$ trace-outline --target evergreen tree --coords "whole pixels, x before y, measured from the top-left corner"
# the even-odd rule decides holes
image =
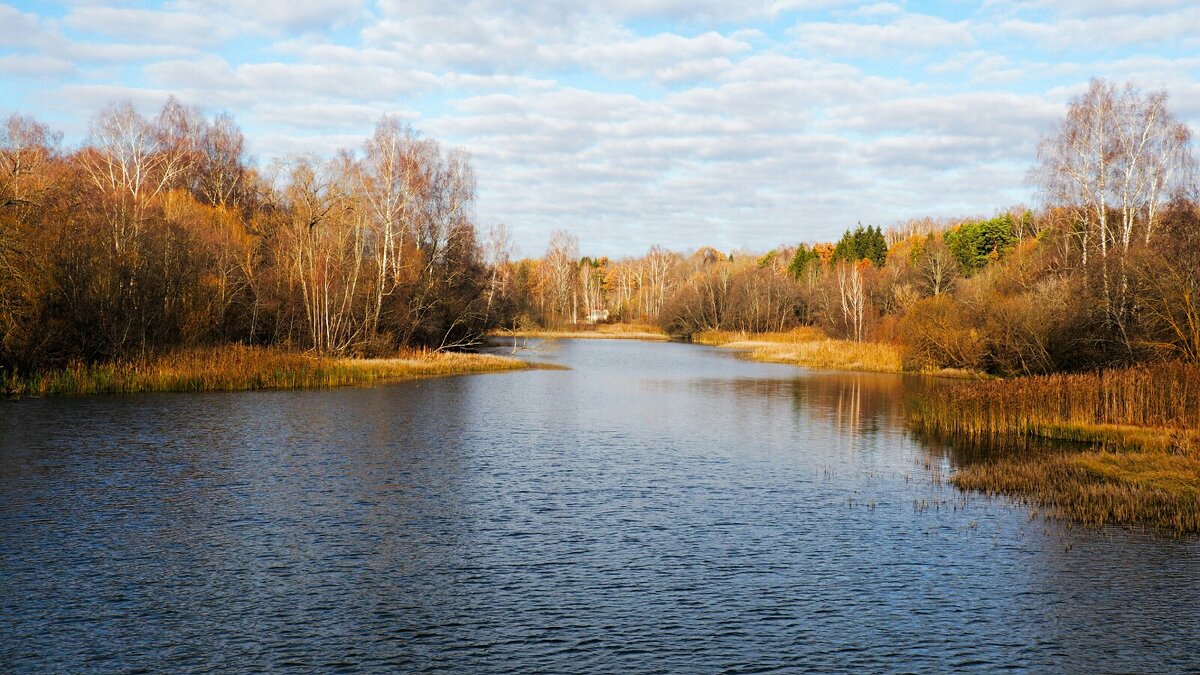
[[[946,244],[957,260],[962,270],[967,273],[979,270],[990,262],[998,259],[1016,244],[1018,240],[1011,215],[1004,214],[988,220],[965,223],[946,233],[944,239]]]
[[[847,230],[836,245],[833,256],[834,261],[843,260],[855,262],[865,259],[869,260],[874,266],[880,267],[885,264],[887,253],[887,244],[880,227],[865,227],[860,224],[854,231]]]
[[[788,272],[793,278],[798,279],[802,278],[808,266],[814,262],[818,257],[817,253],[804,244],[800,244],[797,248],[796,252],[788,266]]]

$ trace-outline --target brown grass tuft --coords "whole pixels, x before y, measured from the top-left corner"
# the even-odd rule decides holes
[[[1089,524],[1138,524],[1168,529],[1179,533],[1200,532],[1200,459],[1161,452],[1130,452],[1090,451],[979,463],[960,468],[950,480],[957,486],[993,494],[1017,495],[1030,503],[1052,508],[1056,515]]]

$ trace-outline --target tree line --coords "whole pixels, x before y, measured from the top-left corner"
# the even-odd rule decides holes
[[[92,119],[87,140],[80,149],[64,150],[61,136],[33,118],[16,114],[0,123],[0,368],[30,371],[73,363],[123,360],[188,346],[234,343],[274,345],[335,355],[387,353],[406,346],[448,348],[475,345],[495,322],[486,298],[489,274],[473,217],[475,181],[468,156],[422,136],[392,117],[383,117],[359,149],[341,151],[331,158],[291,157],[257,170],[247,158],[243,134],[228,114],[210,116],[171,98],[154,118],[143,117],[128,103],[110,105]]]
[[[361,146],[327,158],[291,157],[258,169],[246,157],[243,134],[229,115],[208,116],[171,98],[154,118],[143,117],[129,103],[111,105],[94,118],[83,147],[66,151],[61,136],[32,118],[13,114],[0,125],[0,368],[29,371],[72,363],[122,360],[194,345],[260,344],[338,355],[382,355],[404,347],[470,348],[494,328],[559,327],[593,321],[650,322],[683,339],[706,329],[764,332],[816,325],[834,337],[900,343],[912,368],[953,367],[1017,375],[1173,358],[1200,361],[1200,215],[1190,130],[1169,112],[1166,94],[1096,80],[1071,103],[1062,122],[1042,140],[1030,177],[1041,201],[1036,209],[1015,207],[982,219],[916,219],[890,227],[856,225],[837,241],[782,246],[763,255],[703,247],[686,255],[654,246],[644,256],[619,259],[583,256],[576,236],[556,231],[541,258],[513,259],[511,234],[504,225],[479,230],[473,216],[475,181],[468,157],[384,116]]]
[[[1085,93],[1073,100],[1063,121],[1043,139],[1029,176],[1040,197],[1038,210],[1017,206],[990,217],[949,221],[915,220],[886,229],[857,225],[838,241],[784,246],[760,256],[703,247],[688,256],[654,247],[643,257],[615,260],[580,257],[578,241],[566,232],[556,232],[543,258],[500,262],[495,277],[497,297],[503,297],[506,326],[558,326],[605,314],[612,320],[652,323],[681,338],[705,330],[776,331],[803,325],[819,326],[838,338],[900,342],[913,369],[952,367],[1013,375],[1110,366],[1162,359],[1200,360],[1200,214],[1190,130],[1168,111],[1166,92],[1149,92],[1094,79]]]

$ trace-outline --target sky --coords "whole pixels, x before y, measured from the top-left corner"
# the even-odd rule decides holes
[[[257,165],[298,154],[330,156],[340,148],[359,150],[381,115],[397,115],[424,135],[470,152],[477,176],[476,218],[481,225],[504,223],[512,229],[519,255],[540,256],[555,229],[575,233],[585,254],[640,255],[651,246],[764,250],[801,241],[831,240],[858,223],[887,226],[914,217],[988,216],[1000,209],[1037,200],[1025,179],[1038,145],[1093,76],[1170,92],[1170,110],[1195,129],[1200,121],[1200,4],[1191,0],[1069,0],[861,2],[833,0],[543,0],[178,0],[167,2],[72,1],[0,2],[0,115],[27,113],[63,132],[68,149],[86,141],[89,120],[109,103],[128,100],[149,116],[169,97],[237,118]]]

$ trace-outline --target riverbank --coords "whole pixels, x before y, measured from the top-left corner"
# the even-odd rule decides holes
[[[425,377],[517,370],[530,367],[525,361],[495,355],[418,351],[409,351],[392,358],[363,359],[323,357],[273,348],[232,345],[219,347],[191,349],[148,359],[119,363],[78,365],[28,376],[7,375],[0,378],[0,387],[8,396],[47,396],[71,394],[325,388]]]
[[[624,339],[665,342],[672,339],[657,327],[649,324],[635,324],[615,323],[611,324],[579,325],[569,329],[557,330],[531,329],[525,330],[499,330],[491,332],[491,337],[496,338],[576,339]]]
[[[857,342],[829,338],[822,330],[812,327],[802,327],[786,332],[752,333],[725,331],[707,331],[694,334],[691,342],[739,351],[750,360],[789,364],[813,368],[874,372],[898,373],[903,371],[902,353],[898,346],[884,343]]]
[[[1200,366],[1174,363],[1084,374],[1054,375],[962,384],[929,392],[915,403],[909,416],[916,428],[956,442],[974,443],[1001,448],[998,457],[958,467],[951,481],[960,488],[1014,496],[1056,515],[1091,524],[1139,524],[1170,529],[1178,533],[1200,532]],[[1080,450],[1042,451],[1028,449],[1030,440],[1066,441],[1084,447]]]

